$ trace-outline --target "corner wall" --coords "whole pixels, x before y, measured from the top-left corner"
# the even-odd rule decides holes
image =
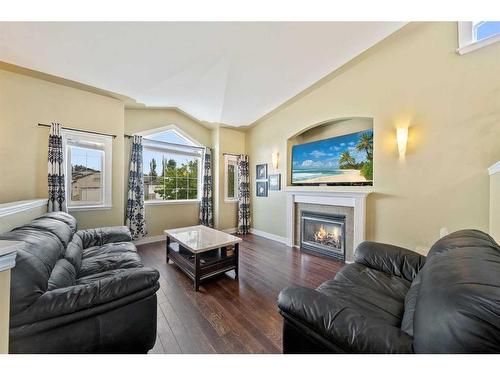
[[[410,24],[255,124],[247,133],[246,148],[251,161],[252,204],[253,228],[279,236],[286,236],[286,195],[284,191],[269,193],[269,198],[256,198],[255,193],[255,165],[259,163],[271,163],[271,153],[279,150],[281,178],[287,175],[287,139],[308,127],[330,120],[353,117],[373,118],[374,134],[374,193],[369,196],[367,204],[367,239],[395,244],[415,249],[427,249],[439,236],[440,227],[452,231],[464,228],[474,228],[489,231],[489,178],[485,169],[500,158],[500,42],[462,56],[457,54],[457,22],[438,22]],[[395,133],[396,127],[410,125],[409,143],[405,160],[398,160]]]
[[[47,197],[47,161],[49,128],[37,127],[37,123],[59,122],[66,126],[86,130],[116,134],[117,136],[113,141],[113,165],[112,188],[113,193],[112,208],[107,210],[71,212],[78,219],[79,228],[85,228],[123,224],[123,154],[123,137],[124,107],[121,101],[100,95],[11,72],[0,70],[0,177],[0,203]]]
[[[224,201],[225,191],[225,162],[224,153],[245,154],[245,133],[232,129],[223,127],[219,127],[214,133],[214,155],[213,159],[214,177],[214,198],[215,228],[222,230],[235,229],[237,226],[237,203],[232,202],[230,203]]]

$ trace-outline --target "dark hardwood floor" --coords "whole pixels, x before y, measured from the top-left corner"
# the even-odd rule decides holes
[[[156,345],[149,353],[282,353],[282,319],[277,310],[276,301],[279,291],[286,286],[295,285],[315,287],[333,276],[343,264],[340,262],[317,256],[303,253],[279,243],[254,235],[245,235],[240,246],[240,257],[239,280],[234,280],[234,270],[225,275],[202,284],[198,293],[194,291],[192,281],[173,264],[165,264],[165,242],[140,245],[138,249],[145,265],[158,269],[160,273],[160,288],[158,292],[158,327]]]

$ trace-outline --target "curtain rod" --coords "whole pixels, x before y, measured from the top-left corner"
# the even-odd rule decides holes
[[[107,136],[114,138],[116,138],[116,135],[112,134],[105,133],[93,131],[91,131],[73,128],[63,126],[62,129],[67,130],[75,131],[80,132],[93,134]],[[38,123],[38,126],[43,127],[50,127],[52,126],[48,124]]]

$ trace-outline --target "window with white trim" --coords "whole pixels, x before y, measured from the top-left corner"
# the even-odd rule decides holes
[[[464,54],[486,46],[496,42],[500,41],[500,21],[462,21],[458,23],[459,47],[457,51],[461,54]]]
[[[235,155],[225,154],[224,157],[224,195],[224,201],[229,203],[233,203],[238,201],[237,176],[237,158]]]
[[[97,209],[111,208],[112,204],[112,137],[101,135],[68,130],[63,130],[62,134],[65,157],[66,195],[67,205],[69,210],[74,210]]]
[[[172,202],[199,201],[201,194],[201,174],[203,148],[178,130],[170,126],[165,130],[143,136],[143,161],[145,202],[151,204]]]

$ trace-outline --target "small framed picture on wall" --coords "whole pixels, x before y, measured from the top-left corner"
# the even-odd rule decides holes
[[[266,181],[257,181],[256,184],[256,193],[257,197],[267,197],[268,195],[268,182]]]
[[[256,179],[259,180],[266,179],[268,178],[267,173],[267,164],[260,164],[256,165]]]
[[[281,175],[279,174],[271,174],[273,175],[269,175],[269,190],[275,191],[279,191],[281,188]]]

